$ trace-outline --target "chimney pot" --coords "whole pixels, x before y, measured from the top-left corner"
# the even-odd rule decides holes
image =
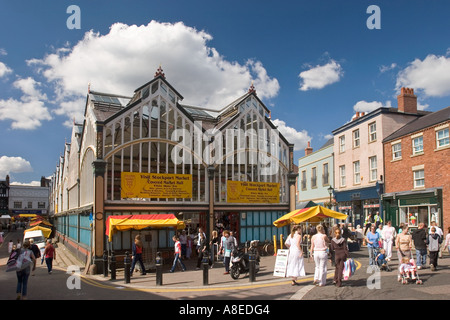
[[[402,86],[400,95],[397,96],[398,102],[398,110],[399,112],[410,113],[417,113],[417,97],[418,96],[414,95],[414,88],[407,88],[403,87]]]
[[[312,153],[313,151],[313,149],[310,144],[310,141],[308,141],[307,145],[308,145],[306,149],[305,147],[305,156],[306,156]]]

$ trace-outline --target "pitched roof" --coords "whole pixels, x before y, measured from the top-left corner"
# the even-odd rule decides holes
[[[435,112],[430,113],[424,116],[418,118],[410,122],[393,133],[384,139],[383,142],[391,141],[404,136],[436,125],[450,120],[450,106]]]

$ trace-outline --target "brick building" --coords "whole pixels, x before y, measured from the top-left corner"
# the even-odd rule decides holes
[[[381,201],[380,196],[384,191],[383,140],[407,124],[430,113],[425,111],[417,110],[417,98],[413,93],[412,89],[403,88],[398,98],[398,108],[381,107],[366,114],[357,112],[351,121],[332,131],[334,138],[334,195],[338,205],[338,210],[349,215],[349,222],[362,225],[369,214],[375,214],[378,210],[381,214],[384,212]]]
[[[450,225],[450,143],[449,138],[450,106],[419,118],[407,124],[387,137],[383,140],[384,154],[385,192],[382,196],[384,212],[387,220],[392,220],[393,224],[407,223],[412,228],[417,227],[419,223],[423,222],[429,225],[431,221],[436,221],[439,226],[447,229]],[[414,99],[414,92],[410,88],[409,96]]]

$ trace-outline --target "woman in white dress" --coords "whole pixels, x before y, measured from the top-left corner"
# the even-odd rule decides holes
[[[305,276],[305,270],[304,265],[303,252],[301,246],[301,240],[302,238],[300,234],[301,230],[299,226],[294,226],[291,233],[286,240],[285,244],[289,249],[287,267],[286,277],[292,277],[292,286],[299,284],[296,281],[298,276]]]

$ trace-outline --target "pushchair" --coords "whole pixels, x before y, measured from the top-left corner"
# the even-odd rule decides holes
[[[421,280],[417,271],[417,267],[415,262],[414,259],[410,259],[407,257],[403,257],[402,262],[403,263],[399,266],[399,270],[398,281],[405,285],[409,283],[410,281],[415,283],[419,285],[423,284],[422,280]]]
[[[381,271],[386,271],[390,272],[391,271],[391,267],[390,267],[388,262],[386,258],[381,256],[379,258],[380,250],[381,249],[375,248],[374,249],[373,253],[374,255],[377,268]]]

